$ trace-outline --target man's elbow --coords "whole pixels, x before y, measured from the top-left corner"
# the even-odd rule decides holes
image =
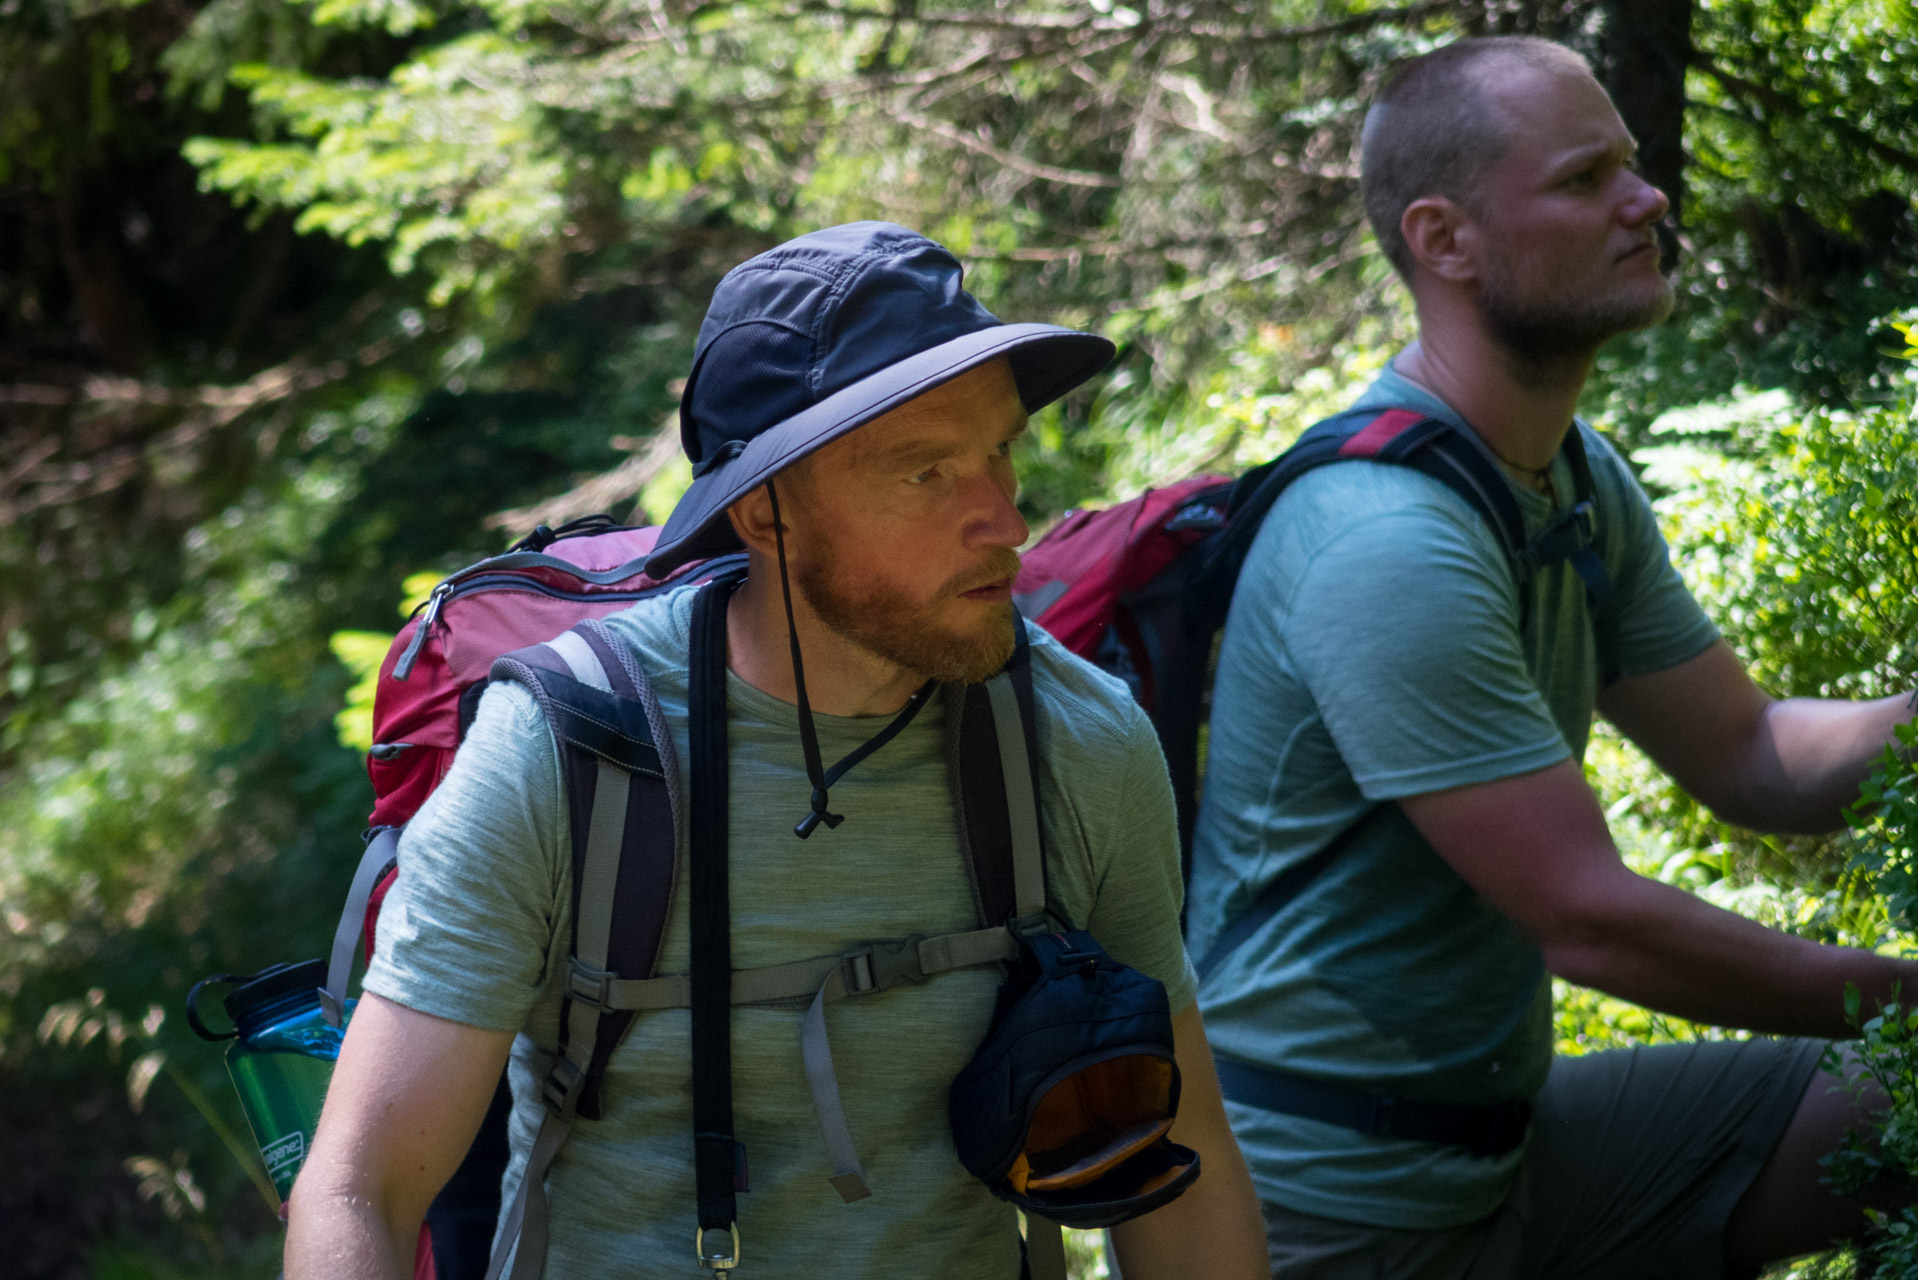
[[[1634,944],[1633,918],[1627,894],[1601,891],[1587,894],[1566,895],[1524,924],[1540,951],[1547,969],[1555,976],[1576,985],[1604,990],[1611,989],[1631,966],[1638,949]]]

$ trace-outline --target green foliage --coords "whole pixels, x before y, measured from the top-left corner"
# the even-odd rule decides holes
[[[1855,1199],[1881,1199],[1906,1189],[1918,1175],[1918,1011],[1896,1000],[1884,1004],[1876,1015],[1862,1019],[1859,994],[1855,988],[1847,992],[1847,1012],[1861,1034],[1846,1054],[1835,1047],[1827,1056],[1824,1069],[1842,1079],[1855,1094],[1863,1098],[1867,1081],[1889,1101],[1886,1110],[1866,1129],[1849,1131],[1838,1149],[1822,1161],[1828,1183],[1839,1193]],[[1890,1211],[1868,1210],[1871,1227],[1858,1249],[1858,1275],[1876,1280],[1907,1280],[1918,1275],[1918,1209],[1907,1207]]]
[[[336,733],[341,746],[360,753],[368,751],[373,744],[373,707],[380,667],[394,636],[386,633],[350,630],[333,633],[329,640],[329,647],[333,655],[355,678],[346,693],[343,707],[334,719]]]
[[[1834,406],[1886,400],[1903,372],[1874,319],[1908,307],[1918,288],[1911,200],[1918,169],[1918,11],[1899,0],[1701,0],[1695,11],[1686,87],[1684,248],[1674,276],[1681,302],[1674,322],[1616,344],[1606,357],[1592,398],[1630,444],[1640,443],[1645,426],[1668,409],[1723,397],[1736,387],[1787,388],[1808,401]]]
[[[1910,689],[1918,680],[1918,459],[1910,448],[1914,383],[1907,376],[1892,386],[1895,400],[1854,411],[1800,410],[1784,394],[1737,392],[1727,400],[1666,414],[1653,424],[1636,458],[1649,485],[1665,494],[1658,505],[1675,561],[1704,607],[1764,687],[1781,696],[1879,697]],[[1602,734],[1594,741],[1593,761],[1609,774],[1613,826],[1652,863],[1675,857],[1691,864],[1689,888],[1750,875],[1789,886],[1809,904],[1797,926],[1826,941],[1848,936],[1874,945],[1885,929],[1882,904],[1869,895],[1841,891],[1845,855],[1828,839],[1762,837],[1720,823],[1615,739]]]
[[[1847,814],[1855,844],[1854,866],[1861,872],[1900,933],[1918,936],[1918,763],[1918,724],[1899,726],[1896,746],[1888,746],[1863,788],[1859,804]]]
[[[240,1124],[216,1058],[171,1022],[112,1040],[107,1009],[172,1008],[193,977],[318,953],[369,797],[354,753],[367,737],[366,677],[411,586],[500,547],[520,515],[636,459],[672,416],[705,298],[724,269],[789,234],[855,216],[905,221],[960,251],[973,288],[1005,317],[1092,325],[1122,342],[1117,372],[1039,418],[1020,448],[1024,510],[1035,523],[1199,470],[1231,471],[1264,459],[1351,395],[1411,331],[1405,299],[1358,215],[1354,168],[1362,103],[1395,58],[1469,31],[1541,31],[1600,48],[1605,4],[1516,0],[1406,9],[1365,0],[1067,6],[664,0],[194,0],[176,4],[25,0],[0,31],[0,380],[10,397],[0,448],[0,1128],[61,1152],[39,1176],[77,1208],[43,1234],[83,1242],[98,1276],[268,1274],[275,1228],[207,1115]],[[1918,296],[1911,211],[1918,127],[1914,13],[1894,1],[1700,0],[1684,122],[1689,186],[1677,321],[1609,348],[1589,404],[1648,468],[1681,566],[1737,645],[1779,692],[1889,693],[1913,681],[1909,384],[1883,316]],[[1589,765],[1633,866],[1783,928],[1876,946],[1908,913],[1908,776],[1886,768],[1853,873],[1830,842],[1760,840],[1716,823],[1615,737],[1599,735]],[[1570,987],[1559,992],[1565,1052],[1706,1032]],[[646,514],[661,518],[688,478],[674,464],[628,472]],[[128,1073],[156,1061],[143,1104],[134,1105]],[[1071,1241],[1076,1266],[1096,1275],[1090,1239]]]

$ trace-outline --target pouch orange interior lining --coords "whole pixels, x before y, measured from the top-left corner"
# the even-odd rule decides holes
[[[1165,1136],[1173,1125],[1170,1108],[1174,1066],[1169,1060],[1151,1055],[1130,1055],[1101,1061],[1059,1082],[1043,1096],[1034,1112],[1025,1147],[1007,1177],[1016,1192],[1064,1190],[1088,1184]]]

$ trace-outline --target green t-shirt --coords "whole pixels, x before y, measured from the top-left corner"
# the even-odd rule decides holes
[[[754,1275],[1013,1279],[1019,1270],[1016,1216],[958,1164],[947,1115],[947,1087],[984,1037],[1002,974],[986,966],[830,1006],[827,1023],[850,1130],[874,1194],[849,1206],[835,1192],[800,1057],[803,1011],[740,1007],[732,1015],[735,1125],[749,1156],[751,1191],[738,1200],[742,1256]],[[416,1010],[491,1030],[522,1030],[513,1051],[509,1204],[541,1115],[532,1063],[535,1044],[554,1045],[571,920],[570,849],[555,747],[528,692],[508,684],[490,689],[448,775],[404,832],[397,885],[383,908],[367,989]],[[847,819],[801,843],[792,833],[809,797],[794,708],[728,675],[733,964],[749,968],[833,953],[867,940],[977,928],[952,811],[941,700],[936,697],[904,732],[831,789],[833,808]],[[1179,855],[1170,786],[1151,726],[1118,684],[1031,629],[1049,902],[1097,937],[1115,958],[1164,981],[1174,1011],[1190,1005],[1196,985],[1181,944]],[[603,1119],[577,1122],[548,1176],[552,1220],[547,1275],[605,1279],[678,1274],[692,1267],[694,1213],[688,1012],[642,1013],[608,1066]],[[606,621],[634,647],[658,695],[679,761],[688,759],[686,669],[692,589],[643,603]],[[867,740],[887,719],[816,716],[822,753],[829,764]],[[681,870],[660,972],[688,971],[688,901]]]
[[[1219,659],[1204,798],[1195,844],[1188,939],[1195,957],[1270,883],[1382,802],[1514,776],[1584,755],[1597,689],[1595,646],[1582,586],[1567,565],[1539,575],[1522,635],[1517,588],[1494,534],[1476,510],[1439,482],[1403,467],[1352,460],[1302,476],[1278,501],[1258,535],[1238,584]],[[1481,1104],[1527,1097],[1542,1083],[1551,1057],[1550,990],[1536,946],[1473,891],[1419,835],[1396,805],[1386,805],[1297,897],[1207,977],[1199,996],[1215,1052],[1402,1096]],[[1385,1227],[1438,1228],[1471,1222],[1492,1211],[1506,1193],[1520,1154],[1480,1159],[1456,1148],[1390,1139],[1234,1104],[1227,1108],[1263,1198],[1298,1211]],[[1717,635],[1673,569],[1647,497],[1615,450],[1581,422],[1593,474],[1599,543],[1617,596],[1621,664],[1628,675],[1663,670],[1700,654]],[[1389,370],[1358,403],[1365,408],[1407,407],[1465,425],[1446,404]],[[1532,533],[1553,515],[1551,498],[1513,486]],[[1573,494],[1569,464],[1560,458],[1550,476],[1559,496]]]

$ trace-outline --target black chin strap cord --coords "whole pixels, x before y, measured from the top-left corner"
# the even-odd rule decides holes
[[[828,770],[823,767],[814,720],[806,690],[800,644],[797,633],[783,537],[783,523],[775,486],[771,480],[765,482],[775,524],[775,541],[794,672],[801,742],[808,779],[812,786],[809,812],[793,829],[799,839],[807,839],[821,823],[835,829],[845,818],[829,811],[829,787],[905,729],[929,700],[936,683],[928,679],[887,726]]]

